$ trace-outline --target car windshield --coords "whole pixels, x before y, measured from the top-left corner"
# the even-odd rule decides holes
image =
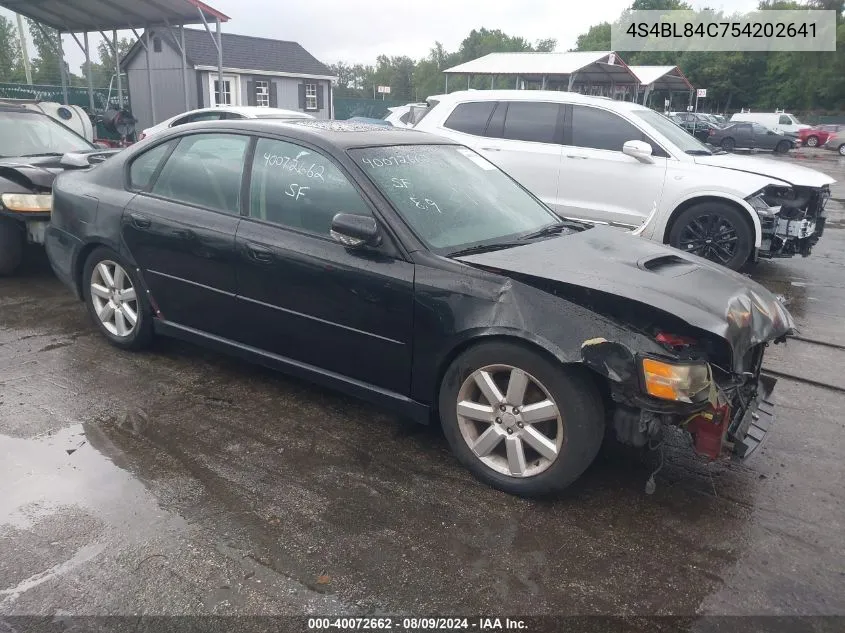
[[[694,155],[709,155],[713,153],[702,143],[683,129],[674,124],[661,114],[652,110],[644,109],[631,110],[632,114],[654,128],[665,137],[682,152]]]
[[[69,152],[90,150],[96,148],[91,143],[48,116],[39,113],[2,111],[0,115],[0,151],[3,157],[18,157],[60,154]]]
[[[471,247],[506,245],[518,239],[560,223],[560,218],[489,161],[466,147],[447,145],[408,145],[364,148],[350,151],[354,160],[388,199],[417,236],[435,252],[442,254],[453,254]]]

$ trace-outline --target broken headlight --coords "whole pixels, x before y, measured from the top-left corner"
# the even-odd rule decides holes
[[[771,217],[780,213],[782,202],[785,199],[777,193],[785,194],[786,191],[775,192],[773,187],[767,187],[746,198],[746,200],[760,216]],[[777,188],[778,190],[784,189],[792,190],[788,188]]]
[[[11,211],[26,213],[39,213],[51,211],[52,201],[52,195],[48,194],[29,194],[7,193],[0,195],[0,199],[4,207]]]
[[[670,363],[652,358],[642,358],[642,373],[644,390],[651,396],[662,399],[690,403],[702,401],[707,395],[712,382],[711,370],[709,364],[705,362],[681,364]]]

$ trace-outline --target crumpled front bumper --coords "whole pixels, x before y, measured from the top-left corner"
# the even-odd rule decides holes
[[[732,444],[732,455],[733,459],[744,461],[756,452],[764,441],[775,420],[775,408],[771,398],[777,379],[768,376],[760,375],[758,382],[757,396],[748,406],[745,411],[736,417],[728,430],[727,442]]]

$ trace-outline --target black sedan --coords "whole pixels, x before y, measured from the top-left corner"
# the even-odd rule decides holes
[[[797,142],[796,138],[778,133],[759,124],[753,123],[734,123],[721,128],[714,129],[706,139],[708,143],[729,152],[738,149],[748,149],[772,151],[778,153],[785,153],[796,146]]]
[[[0,275],[9,275],[17,269],[22,259],[25,243],[42,243],[50,216],[52,184],[57,174],[65,170],[89,166],[89,162],[102,160],[115,150],[103,151],[54,119],[42,113],[17,106],[0,105]]]
[[[125,349],[144,348],[156,333],[195,341],[387,405],[422,423],[438,419],[455,454],[483,481],[514,494],[535,495],[558,491],[574,481],[593,460],[608,430],[630,445],[661,447],[663,428],[679,424],[695,438],[695,450],[713,460],[723,455],[748,456],[761,442],[772,413],[767,400],[774,383],[759,373],[765,346],[783,340],[794,328],[790,315],[765,288],[708,261],[611,229],[564,221],[487,160],[467,148],[419,132],[339,122],[278,122],[251,120],[191,124],[146,140],[86,172],[62,175],[55,185],[53,218],[46,247],[54,271],[85,304],[97,328],[112,344]]]

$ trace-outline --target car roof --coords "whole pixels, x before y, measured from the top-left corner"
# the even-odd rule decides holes
[[[281,133],[289,137],[312,143],[319,146],[346,149],[361,147],[428,144],[455,145],[459,144],[446,138],[415,130],[375,124],[337,120],[297,119],[242,119],[191,123],[174,129],[174,133],[184,130],[198,131],[203,130],[216,131],[222,128],[240,130],[255,134],[266,134]]]
[[[567,103],[595,105],[606,107],[610,106],[617,110],[647,110],[645,106],[632,102],[616,100],[606,97],[590,96],[572,92],[541,90],[462,90],[429,98],[435,99],[441,104],[447,104],[470,101],[497,101],[501,100],[514,101],[537,101]]]
[[[200,108],[184,112],[171,118],[178,118],[187,115],[202,112],[206,112],[221,111],[238,113],[247,116],[260,114],[265,116],[268,115],[290,115],[306,117],[311,115],[294,110],[254,106],[236,106],[225,105],[221,106],[216,106]]]

